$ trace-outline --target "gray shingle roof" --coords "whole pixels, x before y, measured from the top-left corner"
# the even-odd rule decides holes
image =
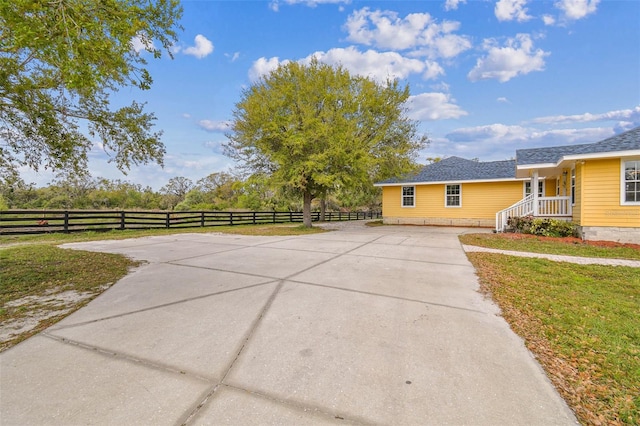
[[[453,156],[423,167],[419,173],[401,178],[393,178],[377,183],[381,184],[431,182],[456,181],[465,181],[499,179],[515,179],[515,160],[484,162],[480,162],[469,160]]]
[[[556,163],[563,157],[570,155],[601,153],[636,150],[640,150],[640,126],[623,133],[595,143],[567,146],[561,146],[531,149],[521,149],[516,151],[516,160],[518,165],[523,165]]]

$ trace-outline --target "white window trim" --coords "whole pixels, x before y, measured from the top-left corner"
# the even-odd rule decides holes
[[[461,208],[462,206],[462,184],[460,183],[452,183],[450,184],[445,184],[444,187],[444,204],[445,208]],[[459,205],[448,205],[447,202],[447,187],[449,186],[453,186],[455,185],[459,186],[459,194],[456,195],[459,197]]]
[[[546,188],[545,179],[539,179],[538,181],[538,185],[541,186],[541,194],[539,194],[539,197],[544,197],[546,193]],[[523,181],[523,198],[526,198],[527,195],[526,190],[527,183],[531,184],[531,180],[526,180],[528,181]]]
[[[401,187],[401,192],[400,190],[401,196],[400,203],[402,208],[415,208],[416,202],[416,187],[412,185],[404,185],[402,186]],[[404,196],[405,198],[404,192],[404,188],[413,188],[413,204],[411,205],[404,205]]]
[[[576,177],[576,169],[575,165],[571,168],[569,178],[569,196],[571,197],[572,205],[572,207],[576,205],[575,201],[577,197],[575,193],[576,191],[577,178]]]
[[[626,181],[625,176],[625,163],[635,161],[640,161],[640,158],[621,158],[620,179],[620,205],[625,206],[636,206],[640,205],[640,201],[633,202],[629,202],[625,200],[625,185]]]

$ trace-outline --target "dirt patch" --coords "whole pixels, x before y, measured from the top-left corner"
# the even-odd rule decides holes
[[[74,290],[63,291],[59,288],[50,289],[41,295],[35,296],[32,295],[8,302],[3,305],[2,309],[6,311],[11,311],[18,314],[9,319],[0,323],[0,350],[4,349],[5,345],[11,341],[23,335],[28,334],[34,330],[38,329],[41,325],[46,323],[49,319],[65,315],[76,309],[85,302],[109,287],[109,285],[105,285],[94,292],[78,292]]]

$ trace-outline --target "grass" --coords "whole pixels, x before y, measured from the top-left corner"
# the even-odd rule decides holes
[[[0,323],[7,328],[25,326],[24,321],[35,321],[34,325],[15,335],[11,334],[4,335],[0,345],[1,351],[40,331],[83,306],[111,285],[124,276],[138,263],[120,255],[63,249],[47,244],[33,244],[12,247],[0,250]],[[64,299],[55,297],[65,295]]]
[[[279,236],[311,234],[325,232],[322,228],[318,227],[307,228],[301,225],[282,224],[274,225],[246,225],[199,228],[187,228],[127,230],[93,231],[67,233],[55,233],[24,235],[0,236],[0,249],[4,246],[16,244],[34,243],[41,244],[61,244],[73,242],[80,242],[104,240],[115,240],[144,237],[190,233],[222,233],[246,235]]]
[[[140,264],[122,255],[63,249],[55,246],[63,243],[132,238],[198,232],[202,233],[219,232],[247,235],[277,235],[282,236],[312,234],[326,231],[318,227],[308,228],[298,225],[285,224],[281,225],[266,225],[226,226],[213,228],[137,230],[98,232],[93,231],[65,234],[57,233],[34,235],[0,237],[0,351],[5,350],[51,325],[83,306],[125,275],[134,267]]]
[[[640,272],[638,268],[575,264],[486,253],[472,253],[467,254],[477,271],[483,291],[490,295],[500,307],[503,315],[516,333],[523,337],[528,348],[535,354],[556,387],[574,411],[582,424],[596,425],[607,424],[640,425]],[[514,250],[532,247],[531,251],[583,256],[593,249],[560,240],[530,241],[523,247],[521,241],[503,240],[488,234],[490,238],[478,238],[474,235],[464,235],[460,239],[468,245],[476,241],[490,241],[491,247]],[[596,252],[598,257],[614,255],[635,258],[619,247],[601,247]]]
[[[624,244],[613,244],[606,242],[584,242],[576,238],[553,238],[519,234],[499,234],[483,233],[481,234],[466,234],[460,236],[460,241],[464,244],[506,250],[564,255],[601,258],[611,258],[640,260],[640,245]]]

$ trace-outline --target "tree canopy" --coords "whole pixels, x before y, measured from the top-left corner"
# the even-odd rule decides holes
[[[91,138],[96,138],[120,170],[125,171],[132,165],[154,161],[161,164],[165,150],[160,138],[161,132],[153,132],[154,115],[143,111],[143,105],[136,102],[115,110],[110,107],[109,96],[123,86],[134,86],[144,90],[150,88],[153,79],[145,68],[146,60],[134,46],[134,40],[154,57],[160,57],[163,50],[170,54],[169,49],[177,39],[178,21],[182,13],[178,0],[48,0],[13,0],[0,2],[0,172],[14,171],[17,167],[26,165],[36,170],[43,167],[55,170],[70,169],[80,170],[86,167],[87,155],[93,144]]]
[[[292,62],[282,65],[244,91],[234,111],[232,125],[225,148],[226,153],[240,163],[247,172],[268,176],[277,187],[288,189],[302,196],[305,226],[311,226],[310,204],[313,198],[322,198],[335,190],[358,191],[370,187],[374,181],[405,173],[414,168],[417,153],[427,142],[426,137],[417,134],[417,123],[406,116],[405,103],[409,96],[409,88],[391,80],[382,85],[362,76],[353,76],[342,66],[334,67],[312,60],[308,65]]]

